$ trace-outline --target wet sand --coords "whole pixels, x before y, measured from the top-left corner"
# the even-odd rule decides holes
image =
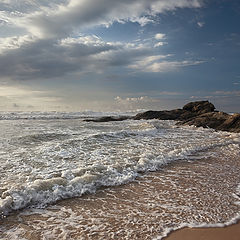
[[[187,228],[181,229],[171,233],[168,237],[164,238],[164,240],[239,240],[240,238],[240,223],[237,224],[222,228]]]
[[[207,223],[211,224],[228,222],[240,213],[240,206],[236,203],[237,199],[233,195],[239,182],[240,162],[235,156],[231,157],[231,150],[227,156],[189,161],[179,161],[164,167],[162,171],[154,172],[145,174],[134,181],[125,185],[100,189],[94,194],[88,194],[79,198],[69,199],[57,203],[44,209],[25,209],[6,218],[0,225],[0,239],[27,239],[31,240],[74,239],[106,240],[111,239],[127,240],[132,239],[142,240],[159,239],[172,229],[176,229],[181,223]],[[220,240],[240,240],[240,238],[231,238],[239,229],[239,224],[228,228],[220,229],[184,229],[172,233],[166,240],[194,240],[214,240],[213,236]],[[230,231],[225,235],[217,232],[219,231]],[[204,232],[208,232],[209,238],[205,237]],[[184,235],[190,234],[188,238]],[[225,236],[223,239],[218,236]]]

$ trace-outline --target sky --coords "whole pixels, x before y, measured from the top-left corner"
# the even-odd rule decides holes
[[[0,0],[0,111],[130,111],[140,109],[149,109],[158,110],[180,108],[189,101],[208,100],[214,104],[218,110],[229,112],[240,112],[240,0],[50,0]]]

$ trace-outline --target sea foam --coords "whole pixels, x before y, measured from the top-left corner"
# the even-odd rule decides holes
[[[132,181],[143,172],[154,171],[161,169],[167,164],[177,160],[193,160],[199,157],[204,158],[217,154],[213,148],[230,145],[234,151],[238,152],[239,140],[239,135],[222,132],[216,132],[210,129],[190,127],[176,127],[174,121],[143,120],[139,121],[128,120],[123,122],[99,123],[89,123],[81,121],[78,114],[68,114],[67,122],[65,114],[54,113],[57,117],[53,115],[31,113],[26,117],[24,112],[25,120],[21,117],[16,121],[7,120],[2,123],[1,129],[2,135],[0,143],[2,147],[0,161],[2,166],[1,175],[1,186],[0,211],[2,215],[8,215],[11,211],[29,207],[44,207],[50,203],[63,199],[81,196],[86,193],[92,193],[102,186],[111,186],[120,185]],[[47,119],[42,117],[47,115]]]

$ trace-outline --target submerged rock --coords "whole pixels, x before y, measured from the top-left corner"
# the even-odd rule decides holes
[[[121,121],[129,119],[131,119],[131,117],[127,116],[120,116],[116,117],[110,116],[106,116],[102,117],[93,119],[86,119],[83,121],[90,122],[104,122],[117,121]]]

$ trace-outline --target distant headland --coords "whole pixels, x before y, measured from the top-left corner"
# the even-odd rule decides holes
[[[240,133],[240,112],[232,115],[222,112],[216,110],[214,105],[208,101],[197,101],[195,102],[191,102],[185,105],[184,105],[182,109],[167,110],[159,111],[152,111],[152,110],[141,113],[139,113],[135,116],[122,116],[118,117],[108,116],[102,117],[95,119],[87,119],[84,121],[93,122],[102,122],[117,121],[121,121],[129,119],[138,120],[144,119],[147,120],[151,119],[166,120],[176,120],[178,125],[193,125],[197,127],[211,128],[216,130],[227,131],[231,132]]]

